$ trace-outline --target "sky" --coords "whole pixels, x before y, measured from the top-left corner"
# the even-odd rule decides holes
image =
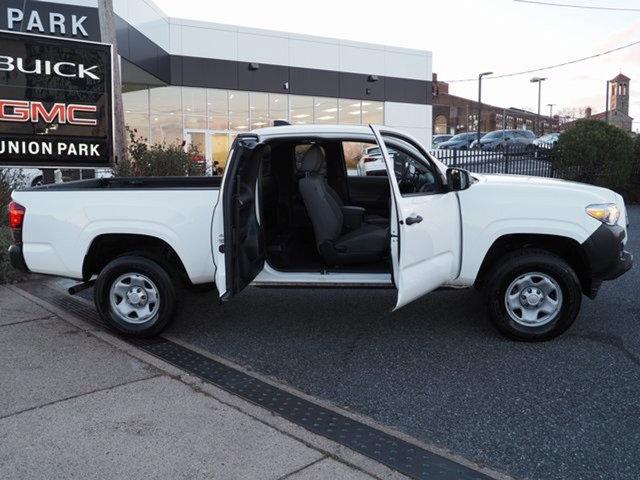
[[[479,72],[490,71],[502,74],[546,66],[599,53],[618,46],[640,40],[640,12],[606,11],[536,5],[509,0],[396,0],[389,2],[354,0],[279,0],[275,2],[260,0],[243,0],[241,7],[233,8],[233,3],[208,0],[154,0],[169,16],[337,38],[426,50],[433,52],[433,70],[440,80],[476,78]],[[591,106],[594,113],[605,111],[606,81],[622,72],[631,78],[631,116],[638,120],[633,129],[640,132],[640,45],[600,58],[557,69],[503,79],[483,79],[483,102],[499,106],[537,110],[537,85],[529,82],[530,78],[536,75],[549,78],[542,85],[542,113],[549,113],[548,103],[556,104],[554,111]],[[545,0],[549,2],[619,8],[640,8],[640,0]],[[477,82],[450,82],[450,93],[470,98],[477,98]]]

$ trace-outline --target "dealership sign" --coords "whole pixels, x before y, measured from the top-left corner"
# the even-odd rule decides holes
[[[62,37],[95,41],[100,41],[98,9],[94,7],[81,6],[34,0],[0,0],[0,30],[9,30],[19,32]]]
[[[0,32],[0,166],[81,167],[109,166],[112,154],[112,122],[111,46],[103,44],[5,32]]]

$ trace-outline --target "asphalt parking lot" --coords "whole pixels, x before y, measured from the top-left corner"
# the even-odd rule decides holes
[[[393,290],[314,290],[250,288],[230,303],[219,304],[214,294],[190,294],[184,298],[181,314],[167,334],[290,384],[305,392],[383,422],[417,438],[523,479],[637,479],[640,474],[640,334],[640,268],[636,267],[624,277],[604,285],[596,302],[585,298],[578,322],[558,340],[537,344],[516,343],[500,337],[485,318],[483,300],[473,291],[438,291],[393,314],[388,313],[395,299]],[[630,251],[640,252],[640,207],[631,207]]]

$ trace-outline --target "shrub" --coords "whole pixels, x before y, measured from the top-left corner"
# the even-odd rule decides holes
[[[0,207],[3,211],[3,214],[5,208],[9,203],[11,199],[11,193],[15,184],[20,181],[18,170],[8,169],[0,169]]]
[[[19,180],[17,171],[8,169],[0,169],[0,269],[0,284],[16,282],[24,278],[23,274],[16,270],[10,265],[7,251],[12,242],[11,234],[7,222],[7,207],[11,199],[11,193],[13,189],[13,185]]]
[[[206,167],[204,161],[204,157],[200,154],[195,146],[190,146],[186,152],[183,144],[170,144],[162,143],[149,145],[146,139],[138,135],[136,130],[127,129],[129,136],[129,143],[127,149],[127,157],[123,159],[114,167],[115,176],[185,176],[204,175]]]
[[[616,189],[627,186],[630,181],[634,159],[634,141],[628,133],[616,127],[597,120],[585,119],[577,121],[575,126],[560,135],[553,157],[554,166],[561,177]]]

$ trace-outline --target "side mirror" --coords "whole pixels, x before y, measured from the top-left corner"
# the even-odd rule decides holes
[[[447,183],[451,191],[460,191],[465,190],[469,188],[471,184],[471,176],[469,172],[465,170],[457,168],[449,168],[446,173]]]

